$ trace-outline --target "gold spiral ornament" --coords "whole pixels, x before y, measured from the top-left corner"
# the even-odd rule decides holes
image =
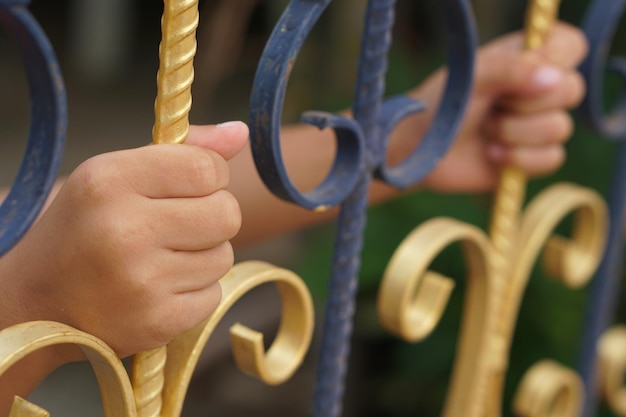
[[[624,385],[626,374],[626,326],[622,325],[616,325],[605,332],[602,336],[598,344],[598,359],[599,367],[598,372],[599,388],[601,394],[612,411],[618,416],[622,417],[626,416],[626,388]]]
[[[0,333],[0,376],[26,356],[48,347],[63,344],[72,344],[80,347],[90,363],[99,384],[104,413],[104,417],[137,417],[132,388],[124,366],[115,352],[99,339],[95,337],[60,323],[43,321],[20,324],[4,329]],[[43,417],[49,415],[45,410],[23,399],[16,397],[11,410],[9,417]]]
[[[489,351],[484,348],[488,341],[488,320],[492,320],[493,285],[488,258],[491,249],[489,241],[483,232],[476,227],[448,218],[435,218],[419,226],[405,238],[394,254],[384,274],[378,298],[378,313],[383,326],[406,341],[415,342],[425,339],[436,327],[446,307],[449,296],[454,286],[454,280],[427,269],[431,263],[442,250],[455,243],[461,243],[467,268],[466,289],[462,328],[446,403],[443,416],[480,416],[483,404],[480,400],[485,394]]]
[[[524,376],[514,399],[513,405],[514,413],[520,417],[578,417],[582,409],[584,393],[583,382],[575,372],[553,361],[546,360],[536,363]]]
[[[236,324],[231,327],[231,342],[235,360],[242,371],[272,385],[280,384],[290,378],[301,365],[310,346],[314,324],[314,312],[312,299],[306,286],[299,277],[292,272],[261,261],[248,261],[236,265],[220,282],[222,289],[222,301],[213,315],[203,323],[192,330],[174,339],[168,346],[168,359],[165,372],[164,403],[162,417],[178,417],[181,413],[187,388],[201,352],[220,321],[234,304],[248,292],[263,284],[274,283],[280,291],[282,309],[281,320],[277,335],[266,353],[264,349],[262,334],[241,324]]]
[[[440,319],[453,286],[452,280],[427,269],[432,260],[447,246],[456,242],[462,242],[465,255],[467,290],[464,303],[460,337],[449,389],[442,415],[446,417],[500,417],[511,344],[522,300],[534,265],[543,251],[543,262],[546,272],[569,288],[578,288],[586,284],[593,275],[602,258],[608,226],[608,211],[602,197],[594,191],[569,183],[557,184],[543,191],[522,211],[526,188],[526,175],[517,167],[507,167],[502,173],[494,204],[489,238],[478,228],[449,219],[433,219],[413,231],[397,249],[385,273],[379,295],[378,305],[381,322],[390,331],[409,341],[418,341],[428,336]],[[580,380],[574,372],[550,361],[541,361],[529,371],[514,405],[525,417],[533,417],[545,411],[550,416],[574,416],[579,409],[582,392]],[[541,47],[555,18],[559,2],[538,0],[529,5],[525,45],[529,49]],[[569,238],[553,235],[563,219],[573,217],[573,226]],[[545,384],[535,383],[545,377]]]
[[[237,301],[258,286],[271,283],[275,284],[280,294],[282,311],[278,332],[266,353],[262,334],[241,324],[236,324],[231,327],[232,348],[236,363],[244,372],[272,385],[279,384],[289,379],[302,363],[310,346],[314,327],[314,310],[311,295],[300,277],[289,271],[258,260],[236,264],[220,282],[223,292],[222,301],[213,315],[195,328],[175,338],[168,346],[167,360],[162,373],[163,383],[159,392],[161,417],[180,417],[188,386],[202,350],[220,321]],[[138,417],[145,408],[139,407],[136,401],[137,391],[131,382],[131,378],[116,353],[100,339],[60,323],[42,321],[19,324],[0,331],[0,376],[26,356],[53,345],[70,344],[79,346],[91,364],[100,388],[104,417]],[[47,417],[50,413],[25,399],[15,397],[9,417]]]

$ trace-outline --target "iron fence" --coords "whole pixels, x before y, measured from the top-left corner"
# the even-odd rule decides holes
[[[593,276],[577,372],[548,359],[533,366],[525,376],[515,401],[516,410],[523,415],[596,415],[600,391],[616,415],[626,414],[622,385],[626,364],[626,330],[621,326],[612,327],[622,274],[625,150],[621,145],[615,173],[607,226],[604,203],[598,194],[574,184],[556,184],[545,190],[523,208],[526,185],[524,175],[511,167],[505,170],[495,201],[490,233],[451,218],[435,218],[412,231],[391,258],[382,281],[377,303],[382,324],[401,338],[414,342],[427,337],[443,314],[453,281],[427,270],[435,256],[454,242],[462,243],[468,272],[463,323],[457,357],[443,414],[449,416],[481,416],[500,412],[510,346],[520,304],[533,264],[544,248],[552,271],[571,287],[583,286]],[[351,117],[310,110],[302,115],[302,122],[335,131],[337,152],[330,172],[317,188],[303,193],[291,180],[281,155],[281,118],[290,71],[306,39],[331,0],[292,0],[280,17],[259,62],[250,101],[251,142],[256,165],[267,187],[278,197],[310,210],[324,211],[339,206],[312,409],[315,417],[341,416],[354,320],[370,182],[379,180],[399,189],[415,185],[433,170],[453,142],[470,93],[477,38],[471,5],[465,0],[441,0],[445,18],[449,74],[441,102],[430,127],[417,148],[397,165],[387,166],[385,152],[392,129],[405,118],[430,105],[403,96],[385,97],[385,79],[394,18],[395,0],[368,0]],[[231,335],[235,359],[241,369],[271,384],[283,383],[296,371],[311,343],[313,328],[313,301],[300,278],[288,270],[257,261],[238,264],[222,281],[224,298],[217,312],[198,328],[175,339],[168,347],[136,355],[131,378],[111,349],[93,337],[58,323],[22,324],[0,332],[0,374],[25,355],[50,344],[75,343],[86,349],[100,383],[107,416],[180,415],[188,385],[200,351],[229,307],[254,287],[269,282],[277,283],[282,299],[283,312],[277,336],[266,352],[259,333],[242,325],[233,326]],[[0,254],[6,254],[36,219],[54,182],[63,146],[67,115],[65,93],[58,63],[46,36],[28,11],[29,0],[0,0],[0,23],[18,46],[26,68],[31,96],[31,126],[24,161],[7,199],[0,205]],[[165,1],[164,26],[154,143],[181,143],[186,136],[190,104],[189,91],[193,74],[194,36],[198,21],[197,0]],[[607,56],[626,3],[622,0],[592,0],[583,27],[592,48],[582,68],[590,91],[580,110],[600,136],[619,141],[626,135],[623,96],[609,113],[605,110],[604,75],[606,70],[625,76],[625,59]],[[557,15],[558,1],[537,0],[529,5],[527,48],[537,48]],[[572,238],[551,236],[559,222],[574,213]],[[41,415],[35,406],[24,400],[15,400],[14,415]]]

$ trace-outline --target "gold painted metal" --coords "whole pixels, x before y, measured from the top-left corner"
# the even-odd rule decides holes
[[[49,412],[26,400],[20,397],[16,396],[13,403],[12,407],[9,413],[9,417],[49,417]]]
[[[188,115],[192,104],[191,89],[194,76],[193,62],[196,52],[196,30],[198,26],[199,15],[198,10],[198,0],[164,0],[164,10],[161,24],[162,30],[162,38],[159,52],[160,64],[157,79],[157,97],[155,103],[155,123],[153,129],[153,143],[183,143],[187,136],[189,128]]]
[[[191,89],[194,76],[193,61],[197,50],[196,33],[199,18],[198,0],[164,0],[164,9],[161,23],[162,38],[159,50],[160,63],[157,78],[157,96],[155,102],[155,123],[153,127],[153,144],[179,144],[185,142],[189,129],[189,121],[188,117],[192,102]],[[140,417],[157,417],[161,414],[162,402],[161,396],[164,384],[164,370],[167,357],[167,347],[140,353],[133,358],[132,365],[133,387]]]
[[[130,378],[117,355],[103,341],[62,324],[51,322],[34,322],[21,324],[0,331],[0,375],[25,356],[48,346],[62,343],[79,345],[91,363],[99,383],[105,417],[172,417],[180,415],[191,376],[202,350],[218,323],[237,300],[257,286],[274,282],[281,296],[282,316],[280,327],[270,348],[265,353],[262,334],[240,324],[231,327],[231,342],[236,363],[244,372],[274,386],[288,380],[301,364],[311,343],[314,324],[313,302],[307,288],[300,278],[291,272],[263,262],[245,262],[234,267],[220,282],[223,298],[215,313],[198,327],[174,339],[168,347],[140,353],[134,357]],[[160,49],[161,62],[158,77],[158,91],[155,107],[156,118],[153,133],[153,143],[183,143],[188,133],[188,114],[191,104],[190,88],[193,78],[193,58],[196,50],[195,33],[198,22],[198,0],[166,0],[162,22],[163,38]],[[44,409],[16,396],[9,417],[42,417],[50,415]]]
[[[175,338],[168,346],[168,354],[163,373],[163,388],[159,393],[161,404],[160,417],[176,417],[180,415],[188,386],[202,350],[218,324],[232,306],[247,293],[261,285],[275,283],[281,297],[282,317],[278,331],[269,349],[265,353],[262,334],[241,324],[231,326],[231,342],[236,363],[246,373],[272,385],[280,384],[289,379],[302,363],[310,346],[314,327],[314,311],[312,299],[306,286],[300,278],[292,272],[261,261],[250,261],[236,265],[220,282],[223,295],[222,301],[214,314],[203,323],[190,331]],[[74,344],[80,347],[90,362],[99,383],[105,417],[137,417],[142,409],[136,405],[136,389],[131,385],[131,380],[119,358],[104,342],[95,337],[62,324],[53,322],[31,322],[14,326],[0,331],[0,376],[25,356],[49,346],[60,344]],[[28,401],[16,397],[9,417],[40,417],[49,416],[46,411]]]
[[[604,333],[599,342],[598,347],[598,356],[599,364],[598,375],[600,392],[613,412],[620,417],[626,416],[626,388],[624,384],[626,373],[626,326],[622,325],[616,325]]]
[[[0,375],[4,374],[7,370],[23,358],[45,347],[62,344],[73,344],[79,346],[91,364],[99,384],[105,417],[136,417],[136,412],[132,388],[124,367],[117,355],[105,344],[99,339],[60,323],[40,321],[20,324],[0,331]],[[46,415],[40,408],[22,399],[16,399],[11,410],[10,417],[37,417]]]
[[[545,360],[534,365],[524,376],[514,399],[513,407],[515,414],[521,417],[578,417],[582,411],[584,391],[583,383],[576,373],[553,361]]]
[[[280,293],[282,302],[282,316],[278,333],[268,351],[264,352],[263,335],[238,323],[231,327],[231,341],[236,362],[243,371],[269,384],[278,384],[288,380],[301,364],[310,345],[314,326],[314,313],[312,299],[305,285],[298,276],[287,270],[259,261],[251,261],[238,264],[221,281],[223,297],[218,309],[209,319],[195,329],[173,340],[168,346],[168,359],[166,367],[166,382],[164,392],[164,405],[162,417],[180,416],[186,391],[194,369],[205,344],[219,322],[234,303],[253,288],[269,283],[275,283]]]
[[[453,243],[461,243],[466,261],[467,288],[456,358],[442,415],[448,417],[500,417],[502,412],[502,400],[511,344],[519,310],[534,264],[544,248],[543,263],[547,273],[571,288],[582,287],[591,278],[602,258],[607,228],[607,209],[602,197],[593,191],[568,183],[554,185],[541,193],[522,211],[526,188],[526,177],[522,171],[514,167],[508,167],[503,171],[495,199],[489,237],[478,228],[445,218],[433,219],[414,230],[398,248],[385,272],[379,295],[378,306],[381,322],[390,331],[409,341],[418,341],[428,336],[440,320],[454,283],[450,279],[427,269],[441,251]],[[515,409],[524,416],[536,416],[541,411],[556,416],[569,416],[578,413],[582,394],[581,381],[576,374],[552,362],[544,361],[533,367],[524,380],[515,401]],[[559,1],[536,0],[529,5],[525,45],[529,50],[540,47],[556,17]],[[560,223],[571,215],[574,219],[570,238],[553,235]]]

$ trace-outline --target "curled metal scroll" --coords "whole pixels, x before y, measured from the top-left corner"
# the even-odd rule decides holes
[[[600,339],[598,345],[598,385],[599,391],[612,410],[619,416],[626,416],[626,387],[624,387],[624,378],[626,375],[626,326],[620,325],[616,325],[605,332]]]
[[[12,248],[36,219],[44,204],[55,181],[64,147],[67,121],[67,107],[64,83],[55,54],[47,38],[39,25],[27,8],[30,2],[26,0],[0,0],[0,24],[15,42],[22,57],[29,85],[31,109],[29,135],[25,154],[17,176],[8,195],[0,207],[0,257]]]
[[[203,347],[219,322],[234,303],[253,288],[266,283],[275,283],[281,295],[282,309],[281,323],[277,334],[267,352],[263,351],[263,335],[238,323],[231,327],[231,341],[236,362],[243,371],[269,384],[279,384],[289,379],[301,364],[310,345],[313,331],[314,314],[312,300],[304,283],[290,271],[257,261],[239,263],[220,281],[223,293],[222,301],[214,314],[206,321],[195,329],[173,340],[168,346],[168,361],[166,365],[166,381],[163,394],[164,402],[162,417],[176,417],[180,415],[186,390]]]
[[[161,400],[160,417],[179,417],[191,377],[203,348],[219,322],[233,305],[248,292],[263,284],[275,283],[281,296],[282,316],[278,332],[268,351],[264,351],[261,334],[238,323],[231,327],[231,341],[236,362],[243,371],[269,384],[278,384],[288,380],[301,364],[310,346],[313,330],[314,311],[311,297],[305,285],[299,277],[290,271],[262,262],[252,261],[238,264],[220,281],[223,293],[223,299],[215,313],[203,323],[173,340],[169,345],[162,387],[155,393]],[[136,417],[143,408],[139,403],[145,399],[137,397],[129,376],[117,355],[100,339],[62,324],[53,322],[31,322],[14,326],[0,331],[0,376],[24,357],[45,347],[60,344],[74,344],[81,348],[91,363],[100,386],[105,417]],[[41,409],[24,400],[16,400],[14,416],[38,417],[46,414],[37,414]]]
[[[522,218],[515,246],[515,256],[511,261],[511,275],[504,277],[496,273],[491,263],[496,251],[485,233],[474,227],[446,218],[433,219],[419,227],[406,238],[396,251],[385,273],[378,300],[380,318],[385,327],[407,340],[416,341],[423,339],[434,328],[442,314],[452,284],[449,279],[427,270],[428,265],[446,247],[455,242],[463,242],[468,274],[462,327],[452,379],[443,414],[450,417],[461,415],[474,417],[499,415],[511,343],[519,310],[532,268],[544,247],[544,265],[549,273],[569,287],[580,287],[590,279],[602,256],[607,225],[605,204],[597,193],[572,184],[557,184],[538,195],[528,206]],[[527,407],[545,409],[550,401],[564,392],[555,386],[542,394],[533,393],[537,384],[523,384],[518,397],[534,399]],[[560,222],[573,213],[574,223],[571,239],[551,235]],[[539,375],[548,375],[552,381],[563,381],[564,367],[542,367]],[[567,416],[579,407],[580,396],[571,396],[563,405]],[[580,385],[568,376],[566,385],[573,390]],[[525,410],[518,400],[515,407]],[[536,414],[525,411],[525,415],[532,416]],[[430,294],[430,300],[426,300],[426,293]],[[531,382],[537,378],[530,376]]]
[[[473,70],[473,53],[476,42],[471,10],[464,0],[444,0],[446,24],[449,32],[448,57],[450,72],[442,102],[431,127],[418,148],[402,162],[393,167],[385,167],[383,147],[395,125],[407,116],[424,109],[425,104],[400,96],[383,102],[384,80],[379,79],[386,69],[386,53],[390,42],[389,31],[393,22],[394,0],[370,1],[366,18],[369,23],[365,30],[361,63],[370,60],[371,66],[360,65],[354,109],[355,120],[322,112],[304,112],[302,121],[321,128],[330,127],[336,131],[337,152],[333,167],[325,180],[314,190],[304,193],[299,191],[290,179],[283,162],[280,143],[281,117],[289,76],[299,52],[310,32],[331,0],[292,0],[275,27],[259,63],[250,100],[251,112],[250,116],[252,149],[258,170],[265,183],[277,196],[309,209],[334,206],[346,200],[355,187],[363,169],[376,169],[380,177],[395,186],[406,187],[417,183],[432,170],[451,144],[463,114],[471,85]],[[357,115],[367,102],[375,108],[374,118],[365,122]],[[374,138],[367,130],[372,124],[377,130]],[[374,86],[372,91],[362,89],[366,85]],[[377,19],[378,26],[372,24]]]
[[[573,371],[553,361],[545,360],[537,363],[531,367],[524,376],[514,399],[513,408],[516,414],[521,417],[578,417],[582,409],[583,397],[583,385],[578,375]]]
[[[72,344],[80,347],[92,366],[100,387],[105,417],[133,417],[137,416],[131,385],[123,365],[119,358],[114,351],[98,338],[59,323],[39,321],[20,324],[0,331],[0,375],[4,374],[8,369],[25,357],[37,351],[47,347],[62,344]],[[38,417],[47,414],[41,414],[41,409],[23,400],[15,400],[10,416]]]
[[[597,406],[598,380],[597,374],[598,360],[597,355],[598,343],[604,331],[608,329],[613,321],[620,287],[623,267],[624,229],[624,215],[626,208],[626,142],[626,90],[619,91],[619,97],[613,108],[605,108],[605,75],[607,71],[616,73],[619,78],[626,79],[626,68],[623,57],[609,57],[610,47],[620,22],[624,17],[626,10],[626,0],[595,0],[590,6],[586,14],[582,27],[588,39],[590,48],[588,56],[581,66],[581,70],[587,85],[587,96],[581,107],[579,112],[588,125],[605,139],[620,141],[609,199],[609,211],[611,227],[608,233],[608,246],[591,288],[585,318],[585,322],[578,367],[585,384],[585,404],[582,416],[589,417],[595,415]]]
[[[281,118],[288,78],[301,47],[330,0],[292,0],[276,25],[259,63],[250,100],[251,110],[250,124],[252,150],[257,168],[267,187],[279,197],[308,209],[321,210],[341,204],[335,244],[315,391],[313,415],[317,417],[338,417],[341,412],[353,322],[360,259],[367,208],[368,190],[374,175],[397,187],[414,185],[432,170],[451,144],[464,113],[471,89],[475,46],[477,42],[471,9],[465,0],[445,0],[441,2],[449,35],[448,52],[449,74],[443,98],[430,128],[415,151],[395,167],[386,167],[386,146],[391,131],[403,118],[424,108],[424,104],[402,96],[383,100],[388,52],[394,20],[395,0],[368,0],[353,108],[354,119],[319,112],[303,113],[302,121],[320,127],[334,128],[337,144],[337,153],[330,173],[317,188],[304,193],[297,189],[290,179],[282,160],[280,137]]]

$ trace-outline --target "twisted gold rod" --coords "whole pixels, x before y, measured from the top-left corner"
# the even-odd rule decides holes
[[[520,214],[525,196],[527,184],[527,177],[522,170],[514,166],[506,166],[501,174],[498,188],[496,192],[490,229],[490,237],[492,244],[491,260],[492,272],[494,276],[494,291],[500,295],[496,298],[508,304],[508,300],[514,297],[512,286],[506,285],[509,281],[515,248],[518,241]],[[557,20],[560,0],[531,0],[527,9],[526,24],[524,36],[524,49],[529,50],[538,49],[543,45],[553,24]],[[506,335],[509,321],[505,315],[500,315],[495,324],[498,334]],[[488,414],[494,416],[499,415],[501,408],[498,396],[494,396],[488,407]],[[503,337],[499,352],[493,352],[501,356],[506,355],[508,339]],[[504,383],[504,373],[499,376],[499,384]],[[502,364],[499,368],[506,369],[506,365]],[[504,356],[502,360],[506,362]]]
[[[499,281],[505,281],[511,264],[512,253],[519,230],[519,220],[521,209],[525,195],[527,180],[525,173],[519,168],[512,166],[504,167],[496,194],[490,231],[490,236],[493,247],[492,265],[496,276],[500,277]],[[524,48],[528,50],[536,49],[542,46],[546,39],[550,28],[557,17],[560,0],[532,0],[527,11],[527,19],[525,31]]]
[[[157,76],[157,95],[155,103],[155,122],[153,130],[153,143],[183,143],[187,137],[189,126],[188,114],[191,108],[191,87],[194,76],[193,60],[196,53],[196,31],[199,19],[198,6],[198,0],[164,0],[164,11],[162,19],[162,39],[159,51],[160,64]]]
[[[199,19],[198,0],[164,0],[164,10],[161,23],[162,29],[162,38],[159,50],[160,63],[157,78],[157,95],[155,103],[155,121],[153,129],[153,144],[176,144],[183,143],[188,135],[189,127],[188,115],[191,108],[191,87],[194,76],[193,60],[196,52],[196,31]],[[132,371],[132,383],[139,417],[160,417],[163,404],[162,395],[165,381],[164,372],[167,356],[167,347],[140,353],[133,358]]]

